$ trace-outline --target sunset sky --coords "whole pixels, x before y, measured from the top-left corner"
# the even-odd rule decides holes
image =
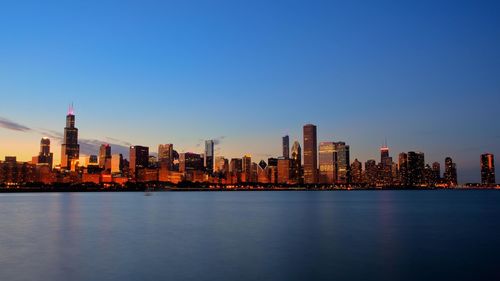
[[[101,143],[113,143],[116,153],[131,144],[147,145],[155,152],[159,143],[173,143],[176,150],[202,152],[204,139],[218,139],[217,154],[233,158],[251,153],[255,162],[281,153],[281,137],[289,133],[291,142],[302,139],[302,126],[308,122],[318,125],[318,141],[344,141],[351,145],[351,160],[379,159],[379,148],[386,138],[395,161],[400,152],[413,150],[425,152],[428,164],[438,160],[443,167],[445,156],[451,156],[457,163],[460,182],[479,181],[479,155],[488,151],[500,158],[500,124],[498,117],[500,98],[500,1],[494,1],[224,1],[84,1],[21,1],[2,1],[0,8],[0,159],[9,154],[26,161],[38,153],[40,137],[52,137],[52,151],[59,160],[60,146],[56,139],[63,131],[68,105],[73,102],[84,154],[92,152]]]

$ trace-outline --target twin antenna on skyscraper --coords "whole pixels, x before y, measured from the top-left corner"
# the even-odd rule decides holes
[[[74,115],[74,110],[73,101],[69,106],[68,111],[68,115]]]

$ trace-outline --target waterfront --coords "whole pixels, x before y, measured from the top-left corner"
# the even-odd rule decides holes
[[[491,280],[500,278],[498,267],[500,260],[500,192],[492,190],[436,190],[432,191],[276,192],[155,192],[151,197],[139,192],[105,193],[24,193],[0,194],[0,280],[349,280]]]

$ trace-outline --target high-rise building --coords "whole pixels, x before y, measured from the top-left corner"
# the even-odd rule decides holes
[[[268,166],[277,167],[278,163],[277,165],[278,159],[276,158],[270,157],[272,158],[268,158],[268,163],[267,161]]]
[[[130,149],[130,158],[129,169],[132,176],[136,176],[137,174],[137,170],[140,169],[147,168],[149,164],[149,147],[141,146],[131,146]]]
[[[356,159],[355,159],[353,163],[351,165],[351,173],[352,183],[356,184],[360,184],[363,183],[363,178],[362,163]]]
[[[237,175],[241,173],[242,171],[242,159],[240,158],[232,158],[230,161],[229,170],[232,174]]]
[[[336,183],[337,179],[337,168],[336,166],[337,162],[336,155],[337,157],[336,150],[336,144],[333,142],[320,142],[319,147],[319,182],[325,184],[332,184]]]
[[[99,167],[102,169],[104,169],[107,161],[110,161],[111,157],[111,146],[108,144],[103,144],[100,146],[99,155]]]
[[[225,173],[229,172],[229,164],[228,159],[225,158],[221,156],[216,156],[214,162],[214,172],[218,173],[222,175],[227,174]]]
[[[291,179],[290,175],[291,169],[291,160],[284,157],[280,157],[279,159],[278,157],[278,183],[283,184],[289,184]]]
[[[383,163],[386,161],[384,160],[390,157],[389,154],[389,149],[387,145],[388,144],[384,144],[380,149],[381,157],[381,161],[379,162]]]
[[[437,177],[436,179],[434,171],[430,165],[426,164],[424,168],[424,180],[423,184],[427,186],[435,186],[437,182]]]
[[[242,159],[242,182],[251,182],[252,180],[252,165],[251,156],[249,155],[244,155]]]
[[[434,162],[432,165],[432,169],[435,180],[438,181],[441,179],[441,172],[440,163],[438,162]]]
[[[45,165],[49,166],[50,169],[52,169],[53,163],[53,153],[50,152],[50,139],[49,139],[45,137],[41,139],[40,144],[40,150],[39,154],[37,158],[37,164],[40,165]]]
[[[74,162],[79,160],[79,155],[78,130],[75,126],[75,118],[74,109],[72,105],[69,108],[68,113],[66,117],[66,125],[64,129],[64,133],[63,142],[61,146],[61,168],[64,169],[69,170],[74,166]]]
[[[158,148],[158,158],[159,166],[165,168],[169,171],[173,170],[173,163],[174,159],[173,150],[173,144],[160,144]]]
[[[204,166],[206,170],[209,174],[212,174],[214,169],[214,141],[212,140],[206,140],[205,143],[204,165]]]
[[[111,173],[115,174],[122,173],[123,169],[123,158],[122,154],[113,154],[111,158]]]
[[[399,159],[398,163],[399,171],[399,183],[400,185],[405,187],[409,186],[408,175],[408,154],[403,152],[399,154]]]
[[[390,157],[389,152],[389,147],[385,143],[380,149],[381,157],[380,168],[379,179],[379,183],[383,186],[391,186],[393,183],[393,179],[392,175],[393,173],[392,168],[393,164],[392,157]]]
[[[303,127],[304,161],[303,169],[304,171],[304,182],[307,184],[314,184],[318,182],[318,170],[317,135],[317,129],[315,125],[311,124],[308,124]]]
[[[445,160],[445,170],[444,175],[443,177],[446,183],[447,184],[452,187],[457,185],[458,184],[457,177],[457,172],[456,165],[453,161],[451,157],[446,157]]]
[[[202,171],[203,169],[203,159],[202,155],[194,153],[186,152],[188,153],[180,153],[179,156],[179,171],[181,172],[198,171]]]
[[[408,185],[411,186],[421,186],[424,182],[424,178],[425,160],[424,153],[420,152],[409,151],[407,157]]]
[[[152,155],[150,155],[148,159],[148,167],[151,168],[155,169],[159,167],[158,162],[158,158],[156,156]]]
[[[98,157],[97,155],[89,155],[86,162],[86,166],[93,166],[97,167],[99,166]]]
[[[286,159],[290,158],[289,157],[289,153],[290,149],[289,144],[289,136],[287,135],[282,138],[282,144],[283,154],[282,156]]]
[[[375,187],[377,183],[377,180],[378,168],[375,160],[372,159],[365,162],[365,172],[364,174],[365,178],[365,182],[371,187]]]
[[[337,183],[341,184],[345,184],[350,183],[351,178],[350,175],[350,149],[349,145],[346,145],[345,142],[339,142],[335,143],[336,156],[337,178]]]
[[[489,153],[485,154],[481,154],[481,183],[484,185],[494,185],[496,182],[495,176],[494,155]]]
[[[296,183],[302,183],[302,163],[301,165],[302,152],[300,144],[298,141],[295,141],[292,147],[291,156],[291,167],[292,165],[291,172],[291,176]]]

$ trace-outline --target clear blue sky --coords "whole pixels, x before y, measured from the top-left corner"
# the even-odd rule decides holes
[[[30,128],[25,131],[0,128],[0,156],[17,155],[24,161],[37,153],[39,139],[48,129],[62,133],[67,106],[74,101],[81,138],[93,140],[149,145],[154,152],[159,143],[174,143],[177,150],[201,152],[200,140],[223,137],[217,151],[229,157],[251,153],[256,161],[280,153],[281,135],[290,134],[291,140],[302,139],[302,125],[309,122],[318,125],[319,141],[347,141],[351,146],[352,160],[378,159],[378,148],[387,137],[393,158],[401,151],[417,150],[426,152],[426,162],[441,161],[449,155],[458,163],[460,182],[479,180],[479,155],[487,151],[500,156],[500,123],[497,118],[500,98],[500,1],[492,1],[236,1],[19,1],[0,2],[0,119]],[[58,158],[61,149],[54,143],[53,150]]]

